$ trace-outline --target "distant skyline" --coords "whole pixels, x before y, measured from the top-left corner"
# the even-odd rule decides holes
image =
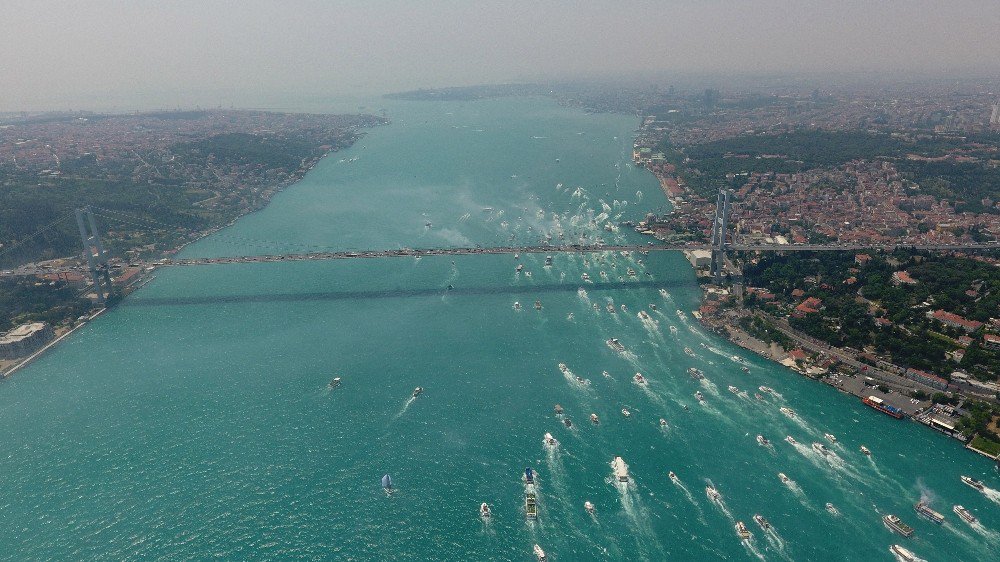
[[[661,79],[677,74],[793,75],[797,73],[875,73],[879,75],[987,75],[1000,73],[1000,2],[977,0],[930,1],[688,0],[597,2],[514,1],[490,2],[373,0],[345,2],[247,0],[243,2],[176,0],[168,3],[89,1],[6,1],[0,37],[4,57],[0,65],[0,111],[213,106],[268,106],[290,97],[374,94],[410,89],[503,82],[596,79],[622,77]]]

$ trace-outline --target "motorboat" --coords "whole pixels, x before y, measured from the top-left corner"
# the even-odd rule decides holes
[[[485,520],[491,518],[491,511],[487,503],[483,502],[480,507],[480,517]]]
[[[341,377],[334,377],[328,384],[328,388],[330,389],[334,389],[338,387],[341,383]]]
[[[538,561],[542,562],[547,560],[546,555],[543,549],[536,543],[533,547],[533,551]]]
[[[641,373],[637,373],[633,376],[633,380],[636,384],[641,385],[646,385],[647,383],[646,379],[645,379]]]
[[[624,353],[625,349],[624,345],[616,338],[613,338],[606,340],[606,345],[613,350],[619,353]]]
[[[627,483],[629,480],[628,466],[620,456],[616,456],[613,460],[611,464],[614,476],[617,481],[621,483]]]
[[[704,379],[704,374],[701,370],[691,366],[688,370],[688,374],[693,378],[697,380]]]
[[[730,385],[729,384],[728,389],[729,391],[734,394],[738,394],[740,392],[738,388],[736,386]]]
[[[759,514],[754,514],[753,519],[765,532],[771,529],[772,527],[768,520]]]
[[[564,411],[563,407],[559,404],[554,405],[554,410],[557,415],[562,415]]]
[[[631,412],[626,408],[622,408],[621,412],[623,416],[627,418],[631,416]]]
[[[763,393],[772,393],[774,392],[772,388],[763,385],[758,387],[758,390]]]
[[[793,437],[789,435],[790,436],[786,436],[785,441],[794,446],[798,444],[798,443]]]
[[[559,442],[549,433],[545,433],[543,441],[544,444],[549,447],[554,447],[558,446]]]
[[[418,396],[423,392],[423,388],[421,387],[416,387],[413,392],[412,395],[414,398]]]
[[[699,402],[704,402],[704,395],[700,392],[702,391],[696,391],[694,395]]]
[[[711,484],[706,486],[706,494],[709,499],[713,501],[717,501],[721,500],[721,495],[715,487]]]
[[[764,446],[769,446],[770,444],[769,440],[763,436],[762,435],[758,435],[757,434],[756,439],[759,445]]]
[[[565,418],[563,421],[565,427],[570,428],[572,427],[572,422],[570,418]]]
[[[674,482],[679,482],[679,478],[678,477],[673,471],[669,471],[668,474],[669,478]]]
[[[668,424],[667,422],[664,418],[660,418],[659,423],[660,427],[665,428],[669,425]]]
[[[864,455],[869,456],[873,453],[865,446],[861,444],[860,449],[860,450]]]
[[[541,310],[543,308],[541,303],[540,300],[536,300],[534,304],[534,308],[537,310]]]
[[[793,481],[783,473],[779,472],[778,476],[781,482],[787,485],[792,483]]]
[[[889,547],[889,551],[899,559],[904,562],[917,562],[921,560],[912,552],[900,545],[894,544]]]
[[[823,455],[824,456],[828,456],[832,454],[832,452],[826,446],[822,444],[817,442],[813,442],[812,445],[813,450]]]
[[[516,310],[520,310],[521,308],[520,302],[516,301],[513,304],[513,309]]]
[[[738,521],[735,525],[735,529],[737,534],[741,540],[751,540],[753,537],[752,533],[750,532],[742,521]]]
[[[592,515],[595,514],[595,507],[593,503],[589,501],[585,501],[584,506],[586,512]]]
[[[788,417],[791,418],[795,418],[796,414],[795,411],[790,408],[784,407],[780,407],[779,411],[784,414]]]
[[[834,435],[829,433],[825,433],[824,436],[826,439],[832,443],[837,443],[837,439]]]

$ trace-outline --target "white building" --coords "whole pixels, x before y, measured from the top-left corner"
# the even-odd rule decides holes
[[[41,348],[55,337],[54,331],[47,323],[41,322],[23,324],[0,336],[0,359],[12,359],[28,355]]]

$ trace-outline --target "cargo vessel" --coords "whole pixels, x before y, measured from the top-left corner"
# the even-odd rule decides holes
[[[870,396],[861,400],[863,403],[873,408],[897,419],[903,419],[905,415],[902,410],[888,404],[883,400],[875,396]]]

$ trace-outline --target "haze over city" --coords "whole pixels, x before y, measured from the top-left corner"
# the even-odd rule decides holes
[[[93,109],[207,105],[261,106],[290,95],[379,94],[395,90],[501,82],[625,78],[676,80],[678,75],[793,75],[797,73],[873,73],[904,78],[919,75],[945,76],[996,73],[1000,48],[1000,5],[990,1],[889,1],[757,0],[734,2],[718,0],[538,2],[391,1],[339,2],[216,2],[65,2],[16,0],[5,4],[0,42],[4,55],[0,78],[5,90],[0,110]]]

